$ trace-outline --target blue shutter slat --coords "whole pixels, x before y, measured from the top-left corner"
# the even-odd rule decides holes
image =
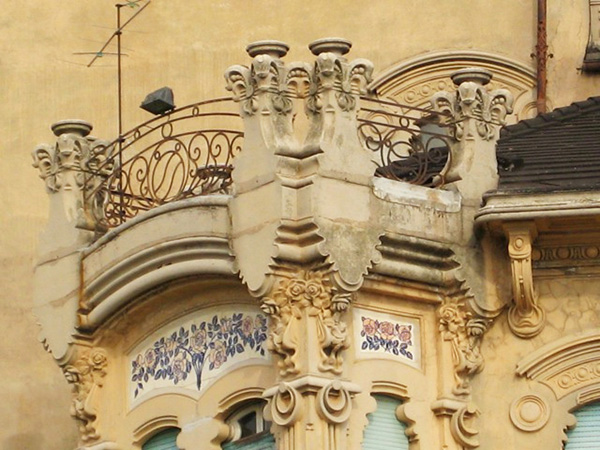
[[[176,428],[171,428],[160,432],[151,438],[142,446],[142,450],[179,450],[176,444],[176,440],[180,430]]]
[[[366,428],[364,433],[362,450],[382,450],[386,449],[405,450],[409,449],[408,439],[405,433],[406,425],[397,420],[395,412],[401,401],[390,397],[379,395],[374,396],[377,402],[377,410],[367,416],[369,423]]]
[[[584,406],[574,413],[577,420],[575,428],[567,432],[568,440],[565,446],[565,450],[596,449],[600,449],[600,402],[596,402]]]

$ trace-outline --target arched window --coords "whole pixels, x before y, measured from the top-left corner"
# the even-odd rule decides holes
[[[408,438],[405,433],[406,425],[397,419],[396,411],[402,402],[396,398],[384,395],[373,395],[377,403],[377,409],[372,413],[367,416],[369,423],[365,430],[363,439],[362,450],[382,450],[386,449],[403,450],[409,450],[409,444]]]
[[[577,422],[574,428],[567,432],[568,440],[565,446],[565,450],[595,449],[600,447],[600,401],[596,402],[590,403],[578,409],[574,412]]]
[[[246,406],[232,414],[227,420],[230,430],[230,434],[227,440],[222,446],[222,450],[275,450],[275,439],[269,431],[270,427],[270,423],[265,420],[262,413],[265,404],[261,402]]]
[[[178,435],[180,431],[178,428],[168,428],[156,434],[146,441],[142,446],[142,450],[179,450],[176,444],[176,440]]]

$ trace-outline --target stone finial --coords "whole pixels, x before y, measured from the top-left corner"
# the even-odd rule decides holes
[[[450,76],[458,90],[454,93],[442,91],[434,95],[431,101],[434,110],[451,115],[455,123],[453,133],[456,140],[471,139],[477,136],[487,141],[497,139],[499,128],[505,124],[506,115],[512,112],[513,97],[509,90],[503,89],[489,91],[486,87],[493,77],[492,73],[485,69],[479,68],[467,68],[456,71]],[[467,123],[470,119],[474,121],[473,127]]]
[[[43,144],[36,147],[32,153],[33,161],[33,166],[39,169],[41,178],[45,181],[48,193],[61,196],[66,220],[76,227],[96,231],[102,229],[103,203],[105,196],[105,190],[103,186],[113,170],[114,166],[111,160],[112,148],[108,143],[89,136],[93,125],[81,120],[63,120],[52,125],[51,129],[57,137],[55,145]],[[59,212],[51,211],[51,216]]]
[[[457,142],[451,148],[447,164],[440,175],[446,184],[461,183],[459,190],[465,198],[479,199],[485,191],[496,188],[498,178],[495,151],[495,143],[499,136],[499,129],[504,125],[507,114],[512,113],[513,96],[507,89],[488,90],[487,86],[492,79],[492,73],[482,68],[465,68],[452,73],[451,78],[458,89],[454,92],[439,91],[431,99],[433,110],[443,114],[445,123],[451,136]]]

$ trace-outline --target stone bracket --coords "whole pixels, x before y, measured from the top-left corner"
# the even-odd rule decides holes
[[[545,312],[539,305],[533,283],[532,260],[532,244],[537,235],[537,231],[534,222],[510,222],[502,225],[508,241],[508,252],[511,264],[512,276],[513,304],[509,307],[508,320],[509,326],[513,333],[522,338],[531,338],[540,333],[545,324]]]
[[[473,426],[471,422],[481,413],[473,402],[466,402],[458,400],[446,398],[440,398],[432,404],[431,408],[435,415],[449,419],[449,424],[450,432],[455,441],[463,448],[468,449],[473,449],[479,447],[478,432]]]

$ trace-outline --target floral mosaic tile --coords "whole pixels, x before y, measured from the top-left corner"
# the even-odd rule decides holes
[[[130,377],[133,399],[150,390],[159,387],[178,386],[201,390],[207,379],[215,378],[219,372],[236,363],[253,358],[269,358],[266,350],[267,330],[267,318],[261,313],[249,312],[237,312],[205,314],[198,318],[181,322],[174,326],[149,338],[131,354]]]
[[[418,368],[420,364],[420,335],[418,320],[356,308],[354,308],[354,329],[357,357],[382,357],[397,360]]]

